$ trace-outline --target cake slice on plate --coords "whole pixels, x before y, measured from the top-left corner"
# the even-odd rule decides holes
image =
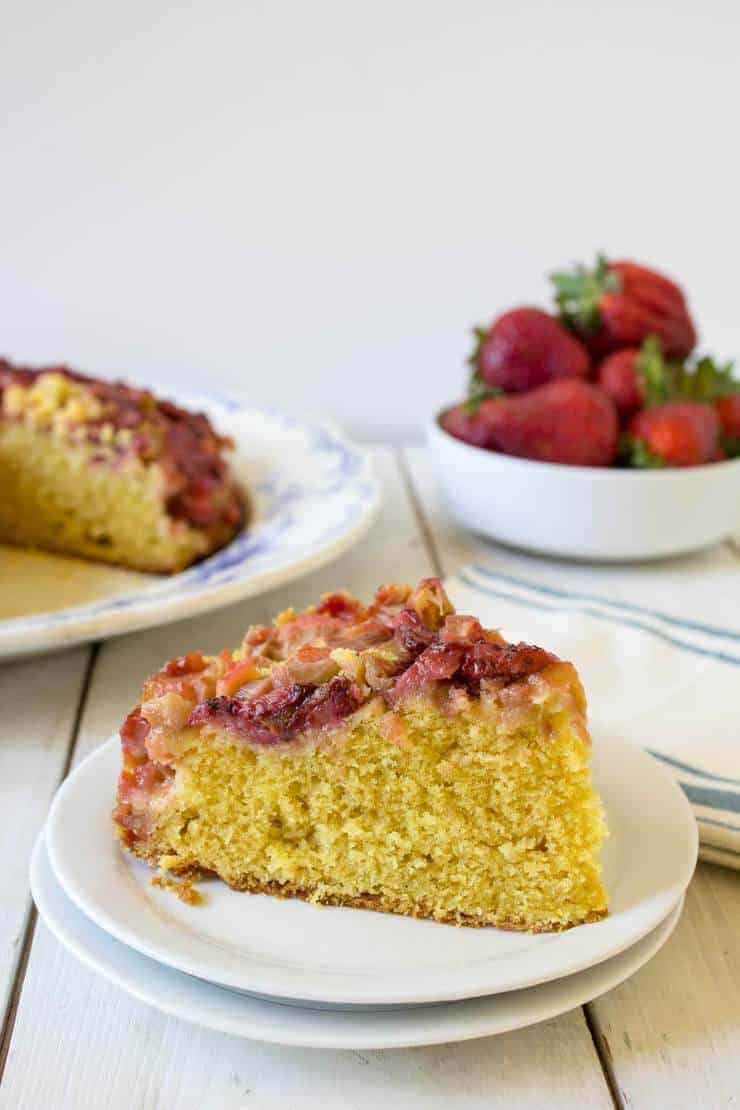
[[[443,922],[539,931],[558,930],[604,917],[608,909],[599,869],[599,848],[606,831],[600,803],[591,783],[584,694],[574,667],[539,647],[508,643],[470,616],[456,615],[438,580],[428,578],[414,590],[396,585],[381,586],[367,608],[346,593],[330,594],[305,613],[283,612],[272,626],[250,627],[238,651],[207,657],[195,651],[173,660],[144,684],[140,702],[121,727],[122,766],[114,815],[115,833],[129,851],[172,874],[215,873],[235,889],[432,918]]]
[[[121,383],[91,379],[61,366],[35,370],[0,361],[0,542],[37,547],[116,564],[143,571],[170,572],[179,570],[229,543],[244,522],[245,502],[224,455],[231,442],[215,432],[205,415],[183,409],[148,392]]]

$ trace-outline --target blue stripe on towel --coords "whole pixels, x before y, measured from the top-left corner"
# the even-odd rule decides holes
[[[659,752],[648,748],[649,753],[659,760],[668,764],[678,770],[693,774],[715,782],[720,782],[740,786],[740,779],[730,777],[720,776],[700,769]]]
[[[679,780],[681,786],[691,803],[726,812],[740,814],[740,796],[726,791],[721,791],[708,787],[698,786]],[[697,819],[701,821],[701,817],[697,815]],[[734,831],[738,831],[735,826]]]
[[[540,583],[534,583],[492,570],[481,564],[473,564],[474,570],[488,578],[497,578],[503,581],[552,596],[592,602],[659,619],[675,626],[725,638],[740,642],[740,633],[699,622],[673,617],[659,611],[627,602],[614,600],[586,593],[576,593]]]
[[[620,618],[615,615],[604,613],[587,605],[579,604],[571,604],[561,605],[540,603],[498,590],[489,585],[484,585],[470,578],[463,568],[456,573],[468,585],[484,593],[521,606],[547,612],[562,612],[575,611],[582,612],[597,619],[620,625],[632,627],[650,634],[674,646],[698,655],[711,658],[735,666],[740,666],[740,658],[727,653],[703,648],[677,638],[640,621],[628,617]],[[574,595],[562,595],[571,599]]]

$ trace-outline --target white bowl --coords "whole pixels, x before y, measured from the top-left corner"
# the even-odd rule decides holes
[[[427,437],[435,470],[453,516],[467,528],[494,539],[539,553],[593,560],[625,560],[654,558],[685,553],[713,545],[740,528],[740,458],[697,467],[638,470],[562,465],[513,457],[463,443],[442,429],[437,416],[428,426]]]

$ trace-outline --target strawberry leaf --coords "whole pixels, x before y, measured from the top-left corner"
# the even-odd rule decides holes
[[[474,326],[472,330],[475,340],[474,346],[466,361],[468,365],[472,368],[474,372],[478,370],[479,360],[483,343],[488,333],[488,329],[481,326]]]
[[[468,396],[464,406],[465,412],[471,415],[476,415],[482,402],[487,399],[501,395],[504,391],[499,388],[488,386],[480,374],[479,361],[482,345],[488,333],[488,329],[476,325],[473,329],[475,340],[474,347],[467,361],[471,371],[468,388]]]
[[[683,368],[679,363],[665,361],[659,337],[650,334],[643,342],[635,363],[635,371],[639,381],[645,406],[649,407],[661,404],[675,397],[678,389],[678,382],[683,372]]]
[[[481,377],[479,372],[476,367],[471,375],[468,391],[468,396],[464,404],[464,411],[470,415],[476,415],[483,401],[504,394],[500,388],[488,386]]]
[[[720,364],[707,355],[697,361],[693,367],[687,367],[679,382],[680,395],[687,399],[711,403],[723,397],[740,391],[740,381],[734,375],[734,363],[730,361]]]
[[[707,355],[693,363],[665,359],[658,336],[650,335],[644,340],[635,364],[635,370],[640,382],[645,408],[658,405],[670,400],[687,400],[710,403],[730,394],[740,392],[740,381],[734,375],[734,364],[730,362],[720,364]]]
[[[665,466],[664,460],[652,452],[642,440],[628,433],[624,433],[620,438],[619,447],[619,456],[625,465],[642,469],[657,469]]]
[[[599,304],[604,293],[620,292],[621,284],[618,274],[611,270],[604,254],[598,254],[595,267],[590,270],[580,264],[572,271],[556,272],[551,274],[550,278],[555,290],[555,300],[563,320],[577,330],[592,332],[597,328],[600,322]]]

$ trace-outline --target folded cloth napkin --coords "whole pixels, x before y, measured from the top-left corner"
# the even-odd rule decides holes
[[[508,640],[538,643],[576,664],[588,696],[590,728],[597,744],[600,735],[617,734],[645,748],[672,770],[692,805],[699,827],[702,858],[740,870],[740,631],[669,614],[644,602],[646,589],[639,589],[640,603],[614,599],[625,591],[612,588],[600,595],[592,591],[593,578],[582,591],[577,588],[575,567],[563,577],[546,565],[545,581],[532,578],[532,561],[508,564],[499,560],[494,565],[466,565],[444,583],[459,612],[476,614],[488,627],[500,628]],[[713,616],[737,616],[738,566],[735,562],[732,594],[727,597],[727,577]],[[595,580],[602,588],[614,578]],[[681,589],[690,586],[683,574]]]

